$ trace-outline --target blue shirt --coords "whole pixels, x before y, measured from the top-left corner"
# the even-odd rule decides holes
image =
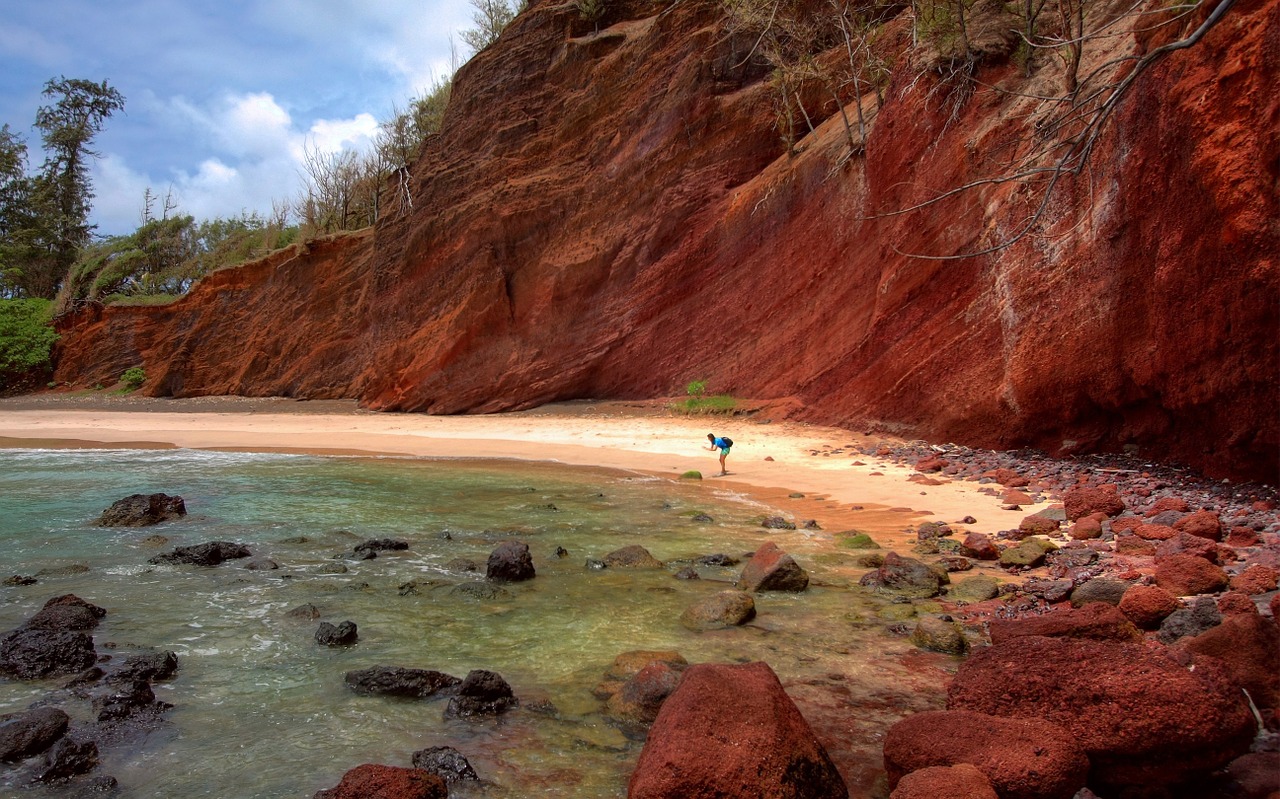
[[[729,449],[729,445],[725,442],[723,438],[717,437],[713,439],[713,446],[718,448],[725,449]]]

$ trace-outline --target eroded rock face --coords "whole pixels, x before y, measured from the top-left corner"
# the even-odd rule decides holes
[[[1067,730],[1084,749],[1094,770],[1091,781],[1110,786],[1154,786],[1175,784],[1222,766],[1247,751],[1254,732],[1254,722],[1243,697],[1219,667],[1204,658],[1191,671],[1168,650],[1148,648],[1145,644],[1032,636],[1017,639],[976,653],[961,665],[948,692],[948,707],[1007,717],[1042,718]]]
[[[905,64],[906,37],[878,37],[893,74],[859,157],[851,158],[835,102],[806,104],[814,129],[790,152],[778,135],[768,71],[706,6],[639,2],[612,7],[600,38],[565,4],[533,2],[495,44],[460,68],[444,125],[412,166],[413,212],[388,214],[375,229],[301,246],[204,279],[186,299],[162,308],[89,308],[60,322],[56,380],[88,385],[144,363],[150,395],[244,394],[358,398],[370,409],[440,412],[512,410],[563,398],[666,396],[695,362],[710,383],[745,397],[800,397],[807,420],[834,424],[886,419],[902,435],[1000,448],[1028,445],[1054,451],[1116,449],[1127,443],[1224,474],[1273,479],[1280,424],[1273,410],[1280,362],[1275,308],[1278,203],[1272,171],[1277,82],[1268,3],[1238,4],[1202,41],[1142,73],[1099,142],[1087,176],[1059,180],[1053,225],[983,258],[926,262],[913,254],[954,255],[984,249],[994,231],[1016,230],[1037,209],[1038,193],[1016,183],[990,182],[913,214],[883,216],[1003,170],[1010,145],[1036,136],[1024,97],[1046,81],[1040,72],[1025,83],[1007,61],[978,65],[978,83],[1012,87],[953,108],[938,101],[939,77]],[[710,308],[718,315],[707,336],[672,336]],[[1136,37],[1108,37],[1117,63]]]
[[[763,796],[814,799],[846,799],[848,790],[826,752],[768,665],[760,662],[743,665],[700,664],[689,667],[675,692],[666,700],[653,725],[629,783],[628,799],[743,799]]]

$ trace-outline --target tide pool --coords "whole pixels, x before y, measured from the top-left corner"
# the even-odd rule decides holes
[[[134,653],[173,650],[180,660],[176,678],[155,684],[157,697],[174,705],[162,727],[129,746],[104,749],[97,773],[115,776],[125,797],[303,797],[336,784],[345,770],[366,762],[408,766],[413,752],[431,745],[453,745],[470,760],[486,784],[453,786],[451,796],[622,797],[642,744],[613,726],[591,691],[620,652],[676,649],[691,662],[769,662],[822,735],[838,738],[841,707],[873,694],[875,710],[859,712],[868,729],[828,745],[845,772],[857,770],[879,729],[907,710],[937,705],[939,693],[921,692],[909,644],[884,632],[880,603],[852,587],[851,553],[834,552],[829,532],[761,530],[760,516],[774,511],[709,484],[541,463],[225,453],[179,450],[0,450],[0,576],[36,575],[36,585],[1,587],[0,630],[13,629],[55,595],[74,594],[108,611],[93,636],[99,652],[118,661]],[[758,619],[747,627],[699,634],[682,628],[678,617],[688,605],[731,584],[742,567],[696,567],[702,580],[674,580],[673,573],[702,554],[725,553],[741,558],[765,540],[774,540],[809,570],[814,584],[804,595],[758,595]],[[343,684],[344,672],[376,665],[434,669],[458,675],[480,668],[499,672],[513,687],[523,708],[495,720],[444,720],[444,702],[357,696]],[[515,539],[529,544],[538,576],[480,600],[453,590],[462,583],[482,582],[487,555],[500,541]],[[158,492],[183,496],[188,517],[147,528],[100,528],[94,523],[103,509],[128,494]],[[148,559],[182,545],[232,540],[279,564],[278,570],[247,570],[241,560],[209,568],[148,565]],[[24,709],[66,683],[66,677],[34,682],[0,681],[0,714]],[[648,570],[587,569],[586,562],[629,544],[641,544],[668,567]],[[313,640],[318,623],[355,621],[360,642],[348,648],[324,648]],[[404,540],[410,549],[358,561],[352,547],[373,537]],[[0,789],[15,795],[70,796],[67,788],[23,788],[11,772],[0,772]],[[319,609],[319,620],[295,620],[287,612],[309,602]],[[477,563],[477,572],[460,571],[458,560]]]

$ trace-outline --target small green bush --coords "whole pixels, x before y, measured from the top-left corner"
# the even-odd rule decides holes
[[[136,390],[145,382],[146,378],[144,370],[140,367],[132,367],[124,372],[121,376],[120,380],[129,390]]]
[[[51,319],[52,302],[44,299],[20,299],[16,300],[0,300],[0,372],[25,372],[49,365],[52,347],[58,337],[52,326]]]

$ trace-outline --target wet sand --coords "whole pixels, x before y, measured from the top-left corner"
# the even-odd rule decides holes
[[[165,448],[464,458],[501,458],[637,471],[676,479],[689,470],[699,470],[707,486],[736,491],[802,519],[815,519],[827,530],[857,529],[879,534],[889,547],[915,544],[907,529],[922,521],[956,522],[969,515],[977,520],[963,529],[993,534],[1048,504],[1028,505],[1018,511],[1002,510],[1000,499],[980,492],[974,482],[950,481],[926,486],[909,480],[917,473],[909,467],[863,454],[865,447],[887,441],[840,429],[756,418],[676,415],[664,402],[580,401],[552,404],[528,411],[486,415],[435,416],[368,412],[347,401],[299,401],[276,398],[217,397],[188,399],[41,394],[0,400],[0,447],[98,447]],[[728,459],[729,476],[718,476],[718,453],[707,450],[709,432],[730,437],[736,442]]]

